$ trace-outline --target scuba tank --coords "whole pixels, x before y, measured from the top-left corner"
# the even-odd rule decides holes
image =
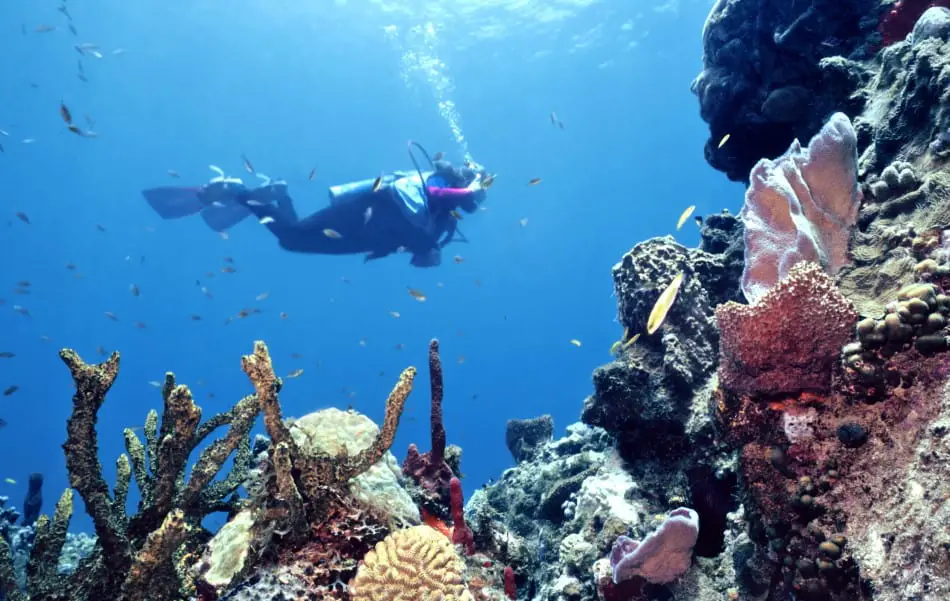
[[[352,200],[360,196],[372,193],[376,178],[373,178],[360,181],[331,186],[329,189],[329,195],[331,204],[336,204]],[[393,179],[392,175],[383,176],[379,191],[382,191]]]

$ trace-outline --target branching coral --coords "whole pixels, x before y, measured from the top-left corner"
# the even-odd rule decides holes
[[[71,574],[59,574],[56,567],[72,512],[72,490],[63,493],[52,519],[42,515],[36,523],[36,538],[27,569],[27,592],[20,591],[11,577],[8,545],[0,539],[0,585],[10,601],[127,601],[180,599],[191,591],[191,580],[184,570],[188,550],[202,544],[210,536],[201,526],[201,521],[209,512],[234,510],[237,500],[231,497],[246,476],[250,458],[249,432],[259,410],[256,397],[246,397],[229,411],[200,424],[201,413],[187,387],[176,385],[174,375],[167,373],[162,391],[165,404],[160,429],[156,411],[149,412],[144,428],[145,444],[130,429],[125,431],[126,454],[117,460],[117,480],[111,495],[99,462],[96,424],[99,411],[119,372],[118,352],[99,365],[86,364],[74,351],[67,349],[59,353],[74,379],[73,412],[67,423],[67,442],[63,445],[71,486],[81,495],[99,538],[94,552]],[[202,451],[187,480],[184,472],[190,455],[215,429],[229,424],[229,432]],[[133,474],[142,496],[136,515],[127,516],[125,507]],[[235,467],[226,479],[211,483],[226,460],[236,450]]]

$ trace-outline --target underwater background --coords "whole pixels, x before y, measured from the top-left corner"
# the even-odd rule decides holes
[[[16,356],[0,359],[0,388],[19,387],[0,401],[1,494],[19,507],[31,471],[45,474],[46,512],[68,483],[61,446],[71,408],[71,379],[55,352],[73,347],[88,361],[117,349],[123,354],[120,375],[99,415],[100,455],[108,482],[114,481],[114,458],[123,452],[122,428],[141,426],[148,409],[161,407],[160,381],[167,370],[192,387],[207,418],[252,391],[238,362],[256,340],[267,340],[280,376],[303,369],[280,393],[285,416],[301,415],[325,406],[354,407],[380,423],[386,395],[400,370],[410,364],[424,367],[429,338],[440,338],[446,379],[445,424],[451,441],[463,447],[464,486],[473,491],[513,463],[504,441],[506,420],[551,413],[558,433],[577,418],[594,370],[623,331],[617,322],[609,267],[638,240],[670,234],[689,247],[700,240],[692,220],[675,232],[677,217],[691,204],[699,215],[740,207],[743,189],[706,165],[701,151],[708,134],[688,85],[702,64],[698,39],[710,0],[393,1],[67,2],[70,21],[53,1],[8,0],[0,9],[0,105],[2,201],[0,287],[0,351]],[[234,228],[225,241],[198,220],[160,221],[139,196],[143,187],[202,184],[212,176],[209,163],[245,180],[242,153],[263,173],[286,180],[302,214],[326,205],[328,186],[411,167],[405,148],[410,138],[456,162],[469,155],[498,176],[485,207],[460,225],[471,243],[451,245],[438,269],[414,269],[402,255],[363,265],[362,258],[295,255],[284,250],[253,220]],[[428,385],[423,383],[410,400],[393,449],[400,459],[410,441],[428,442]],[[57,110],[62,101],[93,138],[67,132]],[[70,529],[89,530],[89,518],[77,510]],[[424,304],[407,294],[407,286],[426,292]],[[74,46],[96,43],[101,59]],[[254,308],[261,312],[239,319],[238,312]]]

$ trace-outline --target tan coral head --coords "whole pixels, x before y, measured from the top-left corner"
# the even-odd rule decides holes
[[[450,541],[442,534],[427,525],[421,525],[391,533],[366,555],[350,585],[351,601],[473,601],[462,577],[464,565]]]

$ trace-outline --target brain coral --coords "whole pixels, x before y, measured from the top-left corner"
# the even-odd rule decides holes
[[[349,587],[352,601],[473,601],[471,596],[462,578],[463,564],[449,540],[442,534],[428,526],[423,525],[393,532],[366,555]]]

